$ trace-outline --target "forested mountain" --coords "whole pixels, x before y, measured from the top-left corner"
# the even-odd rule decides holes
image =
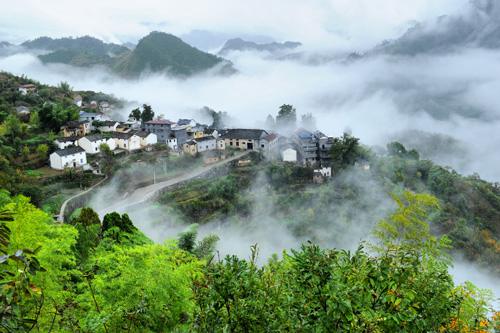
[[[465,177],[420,158],[418,153],[397,143],[389,144],[384,155],[376,155],[349,134],[333,140],[330,162],[335,171],[334,178],[322,184],[312,182],[313,168],[299,165],[269,161],[257,152],[250,153],[244,165],[236,162],[223,173],[192,181],[161,195],[152,205],[168,215],[159,214],[157,228],[161,229],[166,216],[179,218],[186,228],[183,233],[169,233],[169,239],[156,244],[136,227],[143,221],[130,215],[112,212],[101,217],[89,207],[77,208],[64,223],[55,222],[53,214],[61,206],[47,201],[47,197],[61,195],[70,184],[78,193],[92,184],[97,176],[90,172],[67,170],[54,175],[41,173],[38,163],[45,163],[57,130],[65,121],[78,119],[78,109],[72,101],[76,93],[86,102],[100,97],[112,102],[112,97],[88,91],[73,92],[66,82],[54,88],[23,77],[0,72],[0,332],[293,332],[487,332],[497,330],[499,316],[490,305],[491,294],[470,284],[456,285],[449,272],[451,264],[450,248],[465,253],[469,259],[488,265],[498,274],[498,221],[500,217],[500,191],[498,185],[485,182],[477,176]],[[249,259],[232,255],[221,257],[216,250],[224,235],[210,234],[198,239],[196,222],[201,226],[220,221],[219,233],[226,227],[236,227],[247,233],[259,221],[265,225],[260,238],[268,234],[277,239],[289,234],[304,243],[278,255],[259,256],[259,242],[248,249]],[[138,170],[129,167],[134,163],[156,163],[160,156],[153,152],[136,152],[116,166],[123,174],[113,174],[112,186],[131,186]],[[194,156],[185,160],[167,153],[165,163],[183,170],[202,161]],[[30,107],[28,119],[18,114],[16,106]],[[335,248],[317,245],[330,238],[340,245]],[[369,241],[359,242],[359,229],[372,236]],[[26,84],[33,84],[30,94],[22,94],[18,88]],[[340,240],[348,235],[352,252]],[[280,224],[282,233],[268,228]],[[115,200],[119,196],[109,195],[106,200]]]
[[[21,46],[30,50],[43,50],[51,52],[39,56],[42,62],[47,63],[60,63],[84,67],[96,65],[111,65],[115,58],[129,51],[126,47],[115,44],[108,44],[89,36],[75,38],[66,38],[54,39],[47,37],[41,37],[34,40],[22,43]]]
[[[30,51],[36,52],[45,51],[45,53],[37,55],[43,63],[60,63],[75,66],[86,67],[101,65],[109,68],[112,72],[125,77],[136,77],[143,73],[156,73],[163,72],[178,76],[188,76],[219,66],[218,73],[229,74],[235,72],[231,63],[217,56],[203,52],[185,43],[179,38],[170,34],[159,32],[153,32],[140,40],[136,47],[132,44],[122,45],[107,43],[89,36],[74,38],[63,38],[55,39],[47,37],[42,37],[22,43],[19,48],[12,48],[10,44],[4,46],[13,52]]]
[[[425,53],[436,53],[456,51],[463,47],[480,47],[490,49],[495,49],[500,47],[500,6],[498,2],[494,0],[474,0],[470,2],[470,9],[466,14],[440,17],[435,22],[418,23],[407,31],[404,35],[397,39],[392,41],[387,41],[377,47],[373,53],[381,53],[401,55],[415,55]]]
[[[126,76],[136,76],[143,72],[159,72],[166,71],[176,75],[187,76],[210,69],[217,65],[221,65],[221,71],[231,72],[232,70],[230,63],[216,56],[201,51],[185,43],[179,38],[170,34],[159,32],[153,32],[141,39],[133,51],[121,59],[118,60],[113,67],[116,72]]]
[[[220,55],[225,55],[232,51],[266,51],[272,53],[280,52],[285,51],[290,51],[302,45],[301,43],[297,42],[286,41],[282,43],[273,42],[271,43],[257,43],[249,41],[246,41],[240,38],[227,40],[227,41],[219,52]]]

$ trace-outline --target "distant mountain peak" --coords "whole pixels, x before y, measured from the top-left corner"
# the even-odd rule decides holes
[[[232,68],[230,63],[219,57],[199,50],[184,42],[178,37],[168,33],[162,32],[154,31],[141,39],[133,51],[117,63],[114,67],[116,71],[126,76],[136,76],[145,71],[160,72],[165,71],[175,75],[184,76],[188,76],[203,71],[207,70],[220,64],[228,70]]]
[[[462,15],[442,16],[433,21],[418,23],[409,29],[400,38],[390,41],[385,41],[376,47],[372,53],[379,53],[403,55],[413,55],[429,53],[441,53],[452,52],[464,47],[473,47],[491,49],[495,49],[500,48],[500,3],[496,0],[471,0],[468,12]]]
[[[283,51],[289,51],[301,46],[302,44],[299,42],[286,41],[282,43],[275,42],[267,43],[256,43],[251,41],[247,41],[241,38],[234,38],[226,41],[226,42],[218,54],[223,55],[227,54],[233,51],[266,51],[272,53]]]

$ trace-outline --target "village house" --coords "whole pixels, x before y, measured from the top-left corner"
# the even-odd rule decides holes
[[[189,129],[190,129],[195,126],[196,126],[197,122],[193,119],[179,119],[176,124],[177,127],[185,126]]]
[[[172,134],[176,139],[178,148],[179,147],[182,147],[182,145],[192,138],[188,135],[188,134],[186,129],[182,129],[175,128],[177,129],[172,129],[171,134],[169,137],[170,140],[172,138]]]
[[[167,144],[170,150],[174,151],[178,151],[179,148],[177,139],[174,134],[171,134],[169,139],[167,140]]]
[[[103,121],[107,119],[104,119],[104,115],[100,113],[95,113],[83,111],[80,111],[79,116],[79,120],[82,121],[86,121],[90,122],[97,121]]]
[[[265,130],[257,129],[228,129],[221,132],[221,136],[225,141],[225,146],[243,150],[255,150],[255,151],[267,149],[268,143],[265,138],[269,135]]]
[[[76,106],[81,107],[82,107],[83,103],[83,99],[81,95],[75,95],[73,99],[73,102]]]
[[[193,155],[207,151],[216,150],[217,148],[217,141],[214,137],[210,136],[206,136],[208,137],[203,137],[191,140],[184,144],[183,148],[184,152]]]
[[[93,122],[93,127],[95,127],[98,131],[103,132],[115,132],[120,124],[119,122],[111,120],[106,120],[104,121],[97,121]]]
[[[133,151],[137,150],[141,148],[141,137],[140,137],[133,132],[123,133],[119,132],[115,132],[113,133],[113,137],[115,140],[116,144],[118,148],[126,150],[130,152]]]
[[[301,162],[305,165],[328,165],[331,160],[330,152],[333,142],[333,138],[326,135],[319,131],[311,132],[304,129],[298,129],[292,137],[292,140],[298,148],[298,152],[300,157]]]
[[[318,169],[313,170],[313,182],[317,184],[319,184],[324,183],[327,178],[331,178],[332,174],[332,170],[331,167],[326,168],[325,166],[324,168]]]
[[[166,143],[171,134],[172,126],[174,123],[168,120],[164,119],[157,119],[146,122],[142,124],[142,130],[147,132],[156,134],[158,142],[162,143]]]
[[[291,162],[295,163],[298,161],[297,156],[297,151],[294,149],[290,147],[281,152],[281,155],[283,162]]]
[[[192,140],[189,141],[183,144],[183,152],[185,153],[193,156],[197,154],[197,145],[196,141]]]
[[[23,84],[25,85],[21,85],[18,87],[18,91],[23,95],[28,95],[28,94],[36,92],[36,86],[33,84]]]
[[[68,147],[74,146],[78,146],[78,141],[79,137],[60,137],[62,138],[57,138],[54,142],[55,145],[57,145],[58,149],[64,149]]]
[[[91,123],[87,121],[71,121],[62,126],[61,128],[63,136],[66,137],[78,136],[79,137],[84,136],[90,133],[91,131]]]
[[[66,168],[74,168],[81,167],[87,164],[86,153],[82,147],[74,146],[59,150],[56,151],[50,155],[50,167],[57,170],[62,170]]]
[[[140,132],[136,132],[136,135],[140,137],[140,144],[142,148],[147,147],[153,146],[153,145],[157,144],[157,135],[153,133],[151,133],[144,131],[138,131]]]
[[[110,111],[111,110],[111,106],[110,106],[109,102],[105,101],[101,101],[99,104],[99,108],[101,112],[106,113]]]
[[[99,134],[92,134],[94,135],[90,135],[80,138],[78,141],[78,145],[86,151],[86,153],[91,154],[96,154],[100,152],[100,145],[102,144],[106,144],[108,140],[101,135]]]
[[[224,139],[222,138],[218,138],[216,139],[217,143],[217,149],[220,150],[225,150],[226,148],[226,143]]]

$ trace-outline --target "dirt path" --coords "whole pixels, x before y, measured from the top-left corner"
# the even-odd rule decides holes
[[[250,152],[244,152],[213,164],[199,167],[191,171],[167,180],[143,187],[137,189],[129,195],[124,198],[120,198],[113,204],[98,212],[100,216],[114,211],[121,212],[126,212],[127,207],[143,203],[153,198],[159,191],[163,189],[202,175],[207,172],[230,162],[238,159],[248,154]]]
[[[102,183],[107,179],[107,176],[101,180],[97,183],[90,187],[88,189],[73,196],[64,201],[60,209],[59,216],[58,214],[57,221],[63,223],[64,221],[64,216],[67,204],[72,200],[77,198],[91,191]]]

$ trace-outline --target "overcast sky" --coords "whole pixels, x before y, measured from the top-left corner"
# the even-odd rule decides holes
[[[277,40],[297,40],[313,47],[362,48],[376,43],[380,40],[398,35],[413,21],[426,19],[461,11],[468,0],[285,0],[254,0],[250,1],[218,0],[205,1],[201,0],[144,0],[140,1],[108,0],[88,0],[77,4],[73,1],[61,0],[21,0],[10,2],[3,0],[4,4],[0,11],[0,39],[16,43],[42,35],[57,37],[68,36],[92,35],[108,41],[134,41],[152,30],[160,30],[180,35],[195,29],[199,29],[232,34],[251,34],[268,35]]]

